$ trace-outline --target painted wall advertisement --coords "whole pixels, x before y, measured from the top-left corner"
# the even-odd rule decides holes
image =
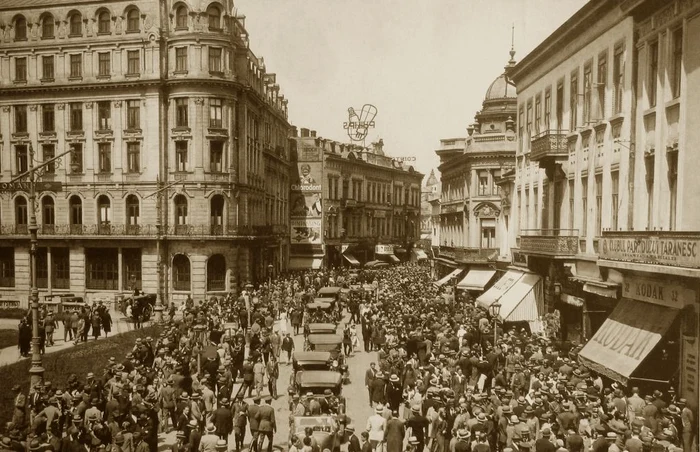
[[[290,202],[291,231],[290,232],[292,244],[322,244],[322,216],[323,212],[322,197],[322,180],[323,174],[320,148],[307,146],[301,149],[299,155],[299,161],[296,166],[296,175],[292,178]]]

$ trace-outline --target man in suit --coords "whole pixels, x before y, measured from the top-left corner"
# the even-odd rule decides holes
[[[271,406],[272,397],[268,396],[265,400],[265,404],[260,407],[256,415],[256,417],[259,423],[258,427],[259,435],[264,435],[268,440],[267,452],[272,452],[273,441],[274,433],[276,433],[276,423],[274,410]],[[259,446],[261,450],[264,443],[264,438],[261,438]]]
[[[227,441],[228,437],[233,429],[233,415],[229,407],[229,402],[227,398],[223,398],[219,403],[217,409],[213,411],[212,422],[216,428],[216,432],[220,439]]]
[[[257,442],[258,438],[259,422],[258,413],[260,409],[260,398],[261,397],[257,396],[253,398],[254,404],[248,407],[248,415],[249,425],[252,437],[250,446],[249,448],[250,452],[254,452],[257,451]]]
[[[380,404],[386,404],[386,383],[384,379],[381,371],[376,373],[375,377],[372,381],[370,388],[371,388],[371,401]]]
[[[235,447],[235,451],[239,452],[243,447],[246,431],[248,420],[248,406],[244,400],[244,393],[239,393],[236,397],[236,401],[233,407],[233,424]]]
[[[628,421],[632,422],[636,416],[642,416],[642,412],[645,405],[645,401],[639,395],[639,387],[633,387],[632,390],[633,395],[627,398],[627,413]]]
[[[372,383],[375,378],[376,374],[376,365],[374,362],[370,362],[370,368],[366,371],[365,378],[365,385],[368,391],[369,402],[370,408],[372,405]]]
[[[351,424],[346,426],[345,430],[349,433],[348,444],[348,452],[362,452],[362,446],[360,440],[355,433],[355,426]]]
[[[398,414],[397,410],[390,413],[389,418],[386,423],[385,432],[385,436],[386,452],[401,452],[403,448],[403,442],[405,434],[405,427],[403,421],[397,418]]]

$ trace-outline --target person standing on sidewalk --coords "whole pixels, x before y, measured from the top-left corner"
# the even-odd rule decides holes
[[[281,349],[286,352],[286,364],[290,364],[292,361],[291,357],[294,350],[294,342],[290,334],[291,333],[287,333],[283,339],[281,345]]]
[[[46,339],[46,346],[53,346],[54,344],[53,336],[56,325],[56,322],[54,318],[53,312],[49,311],[45,319],[44,323]]]
[[[80,325],[80,318],[77,311],[73,311],[70,315],[71,340],[78,341],[79,337],[78,337]]]
[[[111,331],[111,328],[113,324],[113,323],[109,309],[104,308],[106,309],[101,310],[101,314],[100,315],[101,319],[102,327],[105,333],[105,337],[109,337],[108,336]]]
[[[266,365],[266,371],[268,379],[268,388],[270,396],[277,400],[278,395],[277,392],[277,381],[279,377],[279,368],[278,363],[276,358],[273,353],[270,357]]]

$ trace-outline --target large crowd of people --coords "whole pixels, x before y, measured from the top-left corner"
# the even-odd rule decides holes
[[[366,420],[356,419],[346,428],[348,452],[496,452],[511,452],[525,449],[540,452],[690,452],[696,450],[697,418],[686,402],[670,390],[655,389],[647,393],[608,380],[577,363],[577,348],[569,348],[555,338],[531,334],[522,328],[505,325],[494,336],[488,313],[469,301],[445,297],[433,283],[428,266],[410,263],[383,269],[307,271],[286,275],[243,292],[196,302],[188,298],[177,314],[170,308],[158,337],[139,338],[126,356],[109,358],[107,367],[82,376],[73,375],[59,388],[44,380],[25,395],[17,385],[12,421],[5,426],[0,450],[74,452],[157,452],[160,433],[176,431],[173,452],[255,451],[271,450],[279,421],[270,403],[278,396],[279,363],[289,363],[294,352],[293,335],[301,335],[310,321],[335,321],[337,315],[307,308],[322,287],[375,287],[376,293],[360,290],[342,300],[344,352],[377,353],[365,375],[366,401],[375,413]],[[311,435],[287,445],[290,451],[322,452]],[[302,415],[314,410],[296,395],[289,402],[292,414]]]

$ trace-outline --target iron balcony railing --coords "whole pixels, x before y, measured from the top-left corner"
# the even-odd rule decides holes
[[[578,229],[525,229],[521,231],[519,243],[520,251],[527,254],[535,254],[559,256],[572,256],[578,254],[579,250],[579,233]]]

